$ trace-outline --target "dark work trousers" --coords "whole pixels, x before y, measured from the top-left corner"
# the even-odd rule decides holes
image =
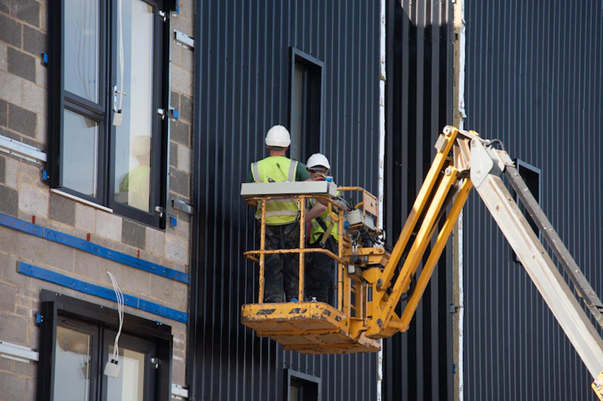
[[[313,297],[319,302],[324,302],[333,305],[333,281],[336,261],[331,258],[326,254],[317,252],[306,254],[305,275],[305,296],[307,301],[311,301]],[[331,238],[327,242],[324,249],[329,250],[337,255],[338,251],[337,246],[337,242]],[[322,248],[318,240],[314,243],[309,245],[309,248]]]
[[[298,254],[273,254],[265,256],[265,264],[264,275],[265,279],[264,296],[264,302],[270,303],[283,302],[284,300],[283,293],[285,293],[287,302],[298,298],[299,284],[299,259]],[[299,248],[300,233],[299,228],[299,222],[289,224],[276,226],[266,225],[266,237],[265,250],[288,249],[294,249]]]

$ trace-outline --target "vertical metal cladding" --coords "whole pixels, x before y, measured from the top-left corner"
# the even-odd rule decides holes
[[[192,300],[190,353],[194,359],[189,372],[191,395],[196,400],[285,400],[286,369],[291,369],[320,379],[322,400],[375,400],[377,393],[377,356],[373,354],[344,356],[308,356],[284,351],[275,342],[260,338],[240,324],[240,306],[257,300],[257,267],[243,258],[243,252],[256,246],[253,213],[239,197],[240,183],[244,181],[251,163],[266,156],[263,142],[265,133],[274,123],[289,125],[290,101],[290,48],[294,47],[324,62],[323,83],[325,98],[323,134],[321,138],[321,150],[331,159],[333,177],[342,185],[361,185],[376,194],[378,181],[379,29],[379,2],[352,0],[245,1],[241,0],[215,1],[197,0],[196,6],[195,63],[195,166],[193,188],[196,211],[192,270],[194,282]]]
[[[466,5],[467,40],[466,127],[476,130],[484,137],[502,139],[510,155],[541,169],[541,189],[540,204],[596,291],[601,294],[603,290],[603,272],[599,267],[603,262],[603,212],[599,205],[603,197],[601,149],[603,145],[600,133],[603,122],[603,71],[603,10],[598,0],[571,2],[556,0],[544,4],[534,1],[483,1],[467,0]],[[520,264],[513,261],[512,252],[476,194],[472,195],[465,210],[464,232],[465,312],[464,390],[466,400],[593,400],[597,398],[589,387],[592,379]]]
[[[452,68],[453,64],[452,33],[452,5],[450,1],[433,1],[387,0],[387,68],[386,103],[385,228],[392,246],[401,230],[435,154],[433,146],[443,127],[452,122]],[[408,331],[385,341],[383,400],[441,400],[452,399],[452,326],[449,308],[451,301],[451,252],[446,251],[438,265]]]

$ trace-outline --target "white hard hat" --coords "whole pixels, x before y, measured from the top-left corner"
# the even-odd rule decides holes
[[[317,153],[310,156],[307,161],[306,168],[308,169],[312,169],[318,167],[323,167],[327,169],[330,169],[330,165],[328,160],[323,154]]]
[[[285,127],[281,125],[275,125],[268,131],[266,135],[265,142],[267,146],[280,147],[288,147],[291,142],[289,131]]]

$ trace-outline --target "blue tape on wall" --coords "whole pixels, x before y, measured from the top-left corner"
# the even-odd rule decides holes
[[[119,252],[112,250],[82,239],[50,229],[24,221],[6,214],[0,213],[0,225],[64,245],[93,254],[100,257],[170,279],[189,284],[189,275],[185,273],[150,262]]]
[[[52,283],[84,293],[116,302],[115,292],[111,289],[89,283],[61,274],[45,269],[22,262],[18,262],[18,272],[24,275]],[[184,312],[173,309],[139,298],[124,293],[124,304],[128,306],[177,321],[188,324],[188,314]]]

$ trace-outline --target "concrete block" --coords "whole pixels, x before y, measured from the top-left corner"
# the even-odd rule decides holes
[[[17,272],[17,260],[15,256],[2,253],[0,253],[0,277],[3,282],[12,284],[23,287],[29,286],[30,282],[30,278]],[[8,246],[15,246],[16,242],[16,238],[11,241],[9,238],[7,243],[3,241],[8,238],[5,237],[6,231],[2,231],[0,234],[0,239],[2,246],[8,249],[15,249]],[[14,231],[11,236],[15,237]]]
[[[0,98],[6,100],[11,103],[20,105],[22,101],[22,79],[17,77],[14,75],[4,71],[0,70]],[[0,27],[2,23],[0,20]]]
[[[9,104],[8,121],[8,128],[9,128],[17,132],[35,139],[36,131],[37,116],[34,112],[26,110],[20,107],[13,104]]]
[[[19,195],[17,191],[6,186],[0,185],[0,212],[11,215],[16,217],[18,214],[19,199]]]
[[[13,74],[19,76],[28,80],[35,83],[35,60],[32,56],[10,47],[8,49],[8,71]]]
[[[179,146],[178,149],[178,163],[177,165],[179,170],[181,170],[187,173],[191,173],[191,149],[185,146]]]
[[[48,204],[49,192],[28,184],[20,183],[19,202],[19,209],[37,216],[48,218]]]
[[[76,218],[75,209],[76,202],[63,196],[58,195],[54,193],[50,193],[49,218],[69,225],[74,226]]]
[[[36,85],[35,70],[34,73],[34,82],[23,81],[23,107],[38,114],[45,115],[46,113],[47,90],[40,86]],[[35,133],[33,137],[36,137]]]
[[[0,13],[0,40],[18,48],[21,48],[22,38],[21,34],[22,32],[22,24],[11,18]]]
[[[172,65],[172,88],[181,93],[189,96],[193,96],[193,79],[192,72],[182,67],[176,65]]]
[[[32,25],[39,26],[40,24],[40,4],[35,0],[21,0],[17,1],[13,1],[12,6],[12,14],[18,18]]]
[[[101,258],[83,251],[75,250],[75,255],[74,272],[78,275],[83,277],[87,277],[96,281],[100,280],[100,274]]]
[[[170,259],[176,262],[183,264],[189,264],[189,241],[185,239],[169,234],[165,236],[166,245],[165,243],[165,256]]]
[[[189,179],[189,175],[174,168],[170,168],[170,174],[169,172],[170,182],[170,191],[178,193],[188,198],[190,191]]]
[[[146,227],[146,240],[145,249],[149,252],[156,255],[163,256],[164,254],[164,237],[166,235],[162,232],[154,228]]]
[[[170,148],[170,166],[178,167],[178,146],[175,142],[171,141],[169,146]]]
[[[129,220],[125,219],[122,225],[122,242],[140,249],[145,249],[145,242],[146,232],[145,227]]]
[[[0,389],[2,389],[1,400],[4,401],[23,401],[27,390],[26,378],[10,373],[0,372]]]
[[[18,181],[19,167],[20,163],[14,159],[10,158],[6,158],[5,161],[6,165],[5,174],[5,184],[9,187],[14,189],[18,189]]]
[[[70,247],[56,243],[52,242],[48,242],[46,248],[46,260],[45,258],[47,264],[56,268],[70,272],[73,272],[74,268],[74,249]]]
[[[106,274],[107,271],[111,272],[117,281],[121,289],[124,286],[126,281],[125,270],[125,266],[115,262],[104,259],[101,260],[100,279],[101,283],[108,288],[112,288],[112,283],[110,277]]]
[[[4,312],[14,313],[16,305],[16,290],[14,286],[6,283],[0,282],[0,311],[6,311]]]
[[[47,22],[48,16],[47,5],[43,4],[41,4],[40,11],[40,29],[45,32],[48,32],[48,20]],[[47,0],[42,0],[42,2],[47,2]]]
[[[42,53],[48,52],[48,39],[47,35],[40,31],[30,27],[24,24],[23,31],[23,49],[27,52],[32,53],[36,57],[40,57]]]
[[[8,359],[1,357],[0,358],[0,372],[12,372],[12,361]]]
[[[193,99],[185,96],[181,96],[181,119],[192,123],[193,119]]]
[[[193,0],[180,0],[180,17],[193,21],[194,21],[194,11]]]
[[[6,14],[10,14],[10,1],[12,0],[0,0],[0,11],[6,13]]]
[[[95,233],[100,236],[107,238],[114,241],[121,241],[122,233],[122,218],[118,216],[100,210],[96,210],[96,221],[97,221]]]
[[[24,233],[16,233],[16,242],[15,248],[20,260],[25,260],[28,262],[34,262],[38,263],[42,260],[45,260],[46,248],[47,241]]]
[[[5,101],[0,99],[0,126],[4,126],[6,127],[8,123],[8,103]],[[1,43],[0,45],[0,52],[1,50]]]
[[[36,83],[41,86],[45,88],[47,87],[47,67],[43,66],[40,62],[36,62]]]
[[[125,281],[122,286],[122,291],[127,292],[133,292],[138,294],[144,298],[149,294],[150,290],[151,274],[137,269],[131,268],[125,268]]]
[[[91,233],[95,232],[96,212],[97,211],[93,208],[76,202],[75,207],[75,226],[80,229]]]
[[[28,326],[27,336],[28,338],[28,342],[27,346],[33,349],[38,349],[40,348],[39,341],[39,335],[40,331],[39,328],[34,325],[33,320],[34,319],[30,319],[30,323]],[[76,297],[79,295],[75,295]]]
[[[175,305],[177,309],[186,311],[188,309],[189,289],[188,285],[180,282],[173,282],[173,290],[174,292],[171,303]]]
[[[26,401],[35,401],[37,393],[36,394],[37,388],[37,379],[33,378],[30,378],[26,379],[26,387],[27,391],[26,396]]]
[[[0,326],[0,335],[1,341],[5,341],[19,345],[27,346],[27,337],[23,334],[27,333],[27,320],[24,318],[0,312],[0,320],[2,323]],[[0,383],[0,388],[3,388],[1,384]]]
[[[32,378],[36,376],[37,368],[37,364],[33,364],[16,361],[14,363],[14,367],[13,371],[18,374]]]
[[[175,296],[174,283],[176,283],[172,280],[155,275],[151,275],[151,290],[149,295],[158,303],[164,305],[169,303],[172,307],[176,304],[172,301]]]
[[[0,70],[7,70],[7,45],[3,43],[0,42]]]
[[[193,24],[191,20],[183,18],[177,17],[179,18],[173,18],[171,21],[172,25],[172,29],[174,29],[184,33],[188,35],[189,36],[193,37]]]
[[[172,364],[172,382],[175,384],[179,385],[184,386],[186,382],[185,373],[185,363],[182,361],[174,360]]]
[[[186,146],[190,146],[190,126],[187,124],[180,121],[173,122],[173,120],[170,124],[170,134],[171,140]]]
[[[182,67],[190,71],[194,71],[194,54],[192,50],[185,48],[179,46],[180,58],[179,62],[178,64]]]

